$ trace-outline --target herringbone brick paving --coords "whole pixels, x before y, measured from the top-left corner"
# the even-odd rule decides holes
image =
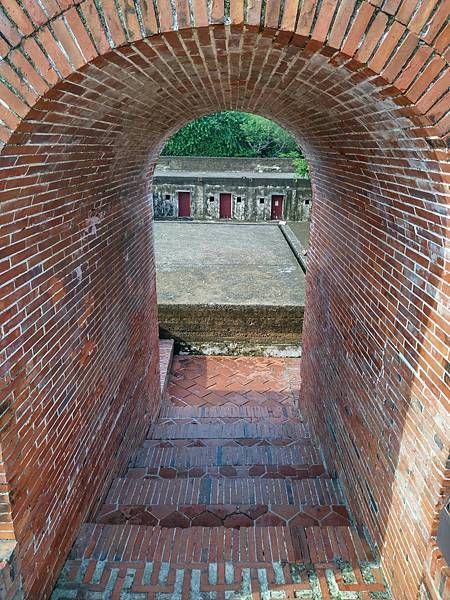
[[[298,408],[299,361],[295,359],[208,357],[175,357],[159,421],[150,428],[147,441],[132,455],[126,475],[114,481],[94,523],[84,524],[53,594],[54,600],[69,599],[176,600],[301,598],[315,600],[390,598],[380,570],[365,539],[352,524],[339,483],[327,474],[319,449],[312,438]]]
[[[286,359],[282,361],[271,358],[248,362],[246,357],[214,357],[214,361],[205,357],[195,362],[186,357],[176,357],[168,390],[169,406],[208,408],[218,406],[224,408],[242,406],[246,408],[253,407],[277,408],[281,405],[296,406],[298,398],[298,375],[294,367],[298,359]]]

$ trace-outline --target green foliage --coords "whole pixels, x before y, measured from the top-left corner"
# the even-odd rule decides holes
[[[295,156],[301,156],[298,146],[294,138],[288,132],[272,121],[260,116],[244,113],[244,118],[241,126],[250,156],[257,157],[281,157],[292,152]]]
[[[162,155],[194,156],[274,158],[281,157],[287,157],[295,159],[302,159],[302,154],[294,138],[285,130],[273,122],[263,117],[247,113],[228,111],[205,116],[191,122],[176,133],[167,143],[163,151]]]
[[[299,154],[299,150],[294,150],[296,151],[291,151],[283,153],[278,156],[281,158],[291,158],[297,177],[302,178],[309,178],[309,166],[307,161]]]
[[[249,155],[244,133],[242,127],[245,118],[243,113],[223,112],[205,116],[191,122],[178,131],[167,143],[163,150],[162,155],[183,156],[245,157]]]
[[[309,166],[306,160],[303,158],[295,157],[297,158],[293,158],[293,164],[295,168],[295,171],[298,177],[303,178],[309,178]]]

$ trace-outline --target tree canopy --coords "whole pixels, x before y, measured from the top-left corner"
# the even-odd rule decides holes
[[[162,154],[168,156],[201,156],[224,157],[275,158],[292,158],[297,172],[300,176],[305,177],[308,173],[308,166],[296,141],[287,131],[272,121],[263,117],[243,112],[228,111],[207,115],[189,123],[172,136],[164,148]]]

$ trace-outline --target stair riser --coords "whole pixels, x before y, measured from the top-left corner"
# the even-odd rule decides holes
[[[252,478],[228,479],[196,478],[160,480],[119,478],[113,481],[106,500],[106,504],[113,505],[125,505],[123,504],[154,506],[179,505],[239,505],[260,504],[303,506],[336,505],[343,504],[341,493],[335,481],[325,478],[318,478],[295,481],[284,479],[264,479]]]
[[[166,440],[156,437],[157,438],[144,440],[143,448],[168,448],[173,447],[178,448],[185,447],[189,448],[208,447],[219,447],[217,446],[230,447],[247,448],[259,446],[264,447],[282,447],[303,446],[310,442],[310,438],[306,437],[293,439],[289,438],[284,439],[258,438],[197,438],[193,437],[184,439],[184,438]]]
[[[152,433],[152,438],[164,439],[168,440],[175,439],[191,439],[195,438],[218,439],[223,438],[227,439],[231,437],[235,438],[250,439],[254,438],[269,439],[278,438],[295,440],[300,437],[309,437],[309,431],[303,423],[288,422],[282,423],[267,423],[267,420],[256,423],[243,423],[240,421],[228,424],[203,424],[199,423],[177,424],[159,424],[154,427]]]
[[[133,467],[129,469],[126,476],[128,478],[164,479],[209,478],[252,478],[275,479],[285,479],[298,480],[319,477],[327,477],[324,467],[320,465],[293,466],[289,465],[255,465],[250,467],[246,466],[204,466],[187,468],[165,467]]]
[[[160,414],[161,418],[182,419],[190,418],[203,419],[217,418],[226,419],[234,418],[245,419],[299,419],[303,420],[300,412],[298,408],[283,406],[268,408],[261,406],[255,406],[249,407],[243,406],[239,407],[225,403],[219,406],[205,408],[189,407],[177,407],[169,405],[164,406]]]
[[[282,526],[301,527],[348,526],[350,522],[349,516],[345,507],[341,505],[319,506],[306,506],[301,508],[290,505],[188,505],[175,506],[117,505],[104,504],[97,518],[98,524],[118,525],[129,524],[136,525],[157,526],[165,528],[214,527],[224,527],[228,528]]]

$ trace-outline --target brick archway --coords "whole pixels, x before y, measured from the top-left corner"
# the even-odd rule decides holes
[[[11,508],[5,503],[3,536],[17,538],[19,568],[29,597],[49,591],[82,518],[91,511],[140,438],[158,407],[157,332],[149,192],[153,168],[164,141],[184,123],[205,113],[223,109],[241,109],[273,118],[299,138],[311,165],[316,204],[308,283],[302,391],[309,415],[348,491],[357,521],[366,523],[380,550],[396,596],[411,599],[421,581],[426,553],[443,489],[445,459],[445,326],[443,320],[445,218],[444,137],[446,131],[445,4],[384,1],[379,7],[366,2],[286,2],[282,11],[278,1],[255,2],[244,16],[241,2],[231,1],[229,15],[216,3],[176,1],[176,14],[161,0],[156,14],[150,2],[123,3],[120,13],[111,2],[48,2],[13,4],[3,23],[0,51],[6,58],[2,65],[1,139],[5,142],[1,155],[2,240],[9,246],[2,253],[2,399],[4,406],[1,441]]]

